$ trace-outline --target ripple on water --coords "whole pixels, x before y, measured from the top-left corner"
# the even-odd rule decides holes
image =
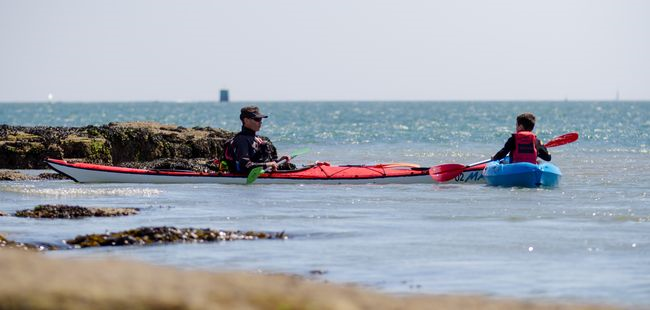
[[[68,196],[139,196],[148,197],[160,195],[161,191],[157,189],[147,188],[131,188],[127,187],[123,188],[90,188],[86,187],[66,188],[44,188],[33,185],[21,184],[23,185],[0,185],[0,192],[6,192],[33,195],[53,196],[57,197]]]

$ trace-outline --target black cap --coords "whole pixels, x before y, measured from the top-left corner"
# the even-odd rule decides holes
[[[260,113],[259,108],[255,106],[246,106],[248,107],[243,107],[241,110],[240,119],[247,118],[266,118],[269,116]]]

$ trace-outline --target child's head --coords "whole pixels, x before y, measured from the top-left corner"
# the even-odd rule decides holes
[[[517,116],[517,127],[521,126],[524,131],[532,131],[535,125],[535,116],[531,113],[526,112],[528,113],[524,113]]]

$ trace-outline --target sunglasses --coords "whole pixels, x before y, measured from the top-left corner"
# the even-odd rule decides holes
[[[256,122],[261,122],[262,120],[262,118],[249,118],[255,121]]]

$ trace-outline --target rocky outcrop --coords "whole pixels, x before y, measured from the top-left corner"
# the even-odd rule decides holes
[[[0,249],[7,248],[12,249],[17,249],[35,251],[56,250],[59,249],[55,246],[47,244],[34,244],[17,242],[10,240],[6,239],[3,235],[0,234]]]
[[[151,161],[141,162],[129,162],[121,163],[120,166],[125,167],[142,169],[163,170],[186,171],[207,172],[205,170],[218,171],[218,163],[216,163],[211,159],[198,158],[188,159],[178,158],[174,159],[168,158],[164,158]]]
[[[208,229],[180,228],[170,227],[144,227],[125,231],[102,234],[95,234],[78,236],[74,239],[66,240],[66,244],[76,247],[82,248],[89,247],[112,246],[135,245],[160,244],[186,242],[212,242],[221,241],[244,240],[269,239],[286,239],[284,232],[278,233],[227,231]]]
[[[185,128],[180,126],[162,124],[151,122],[132,122],[130,123],[112,123],[100,126],[72,127],[29,127],[0,125],[0,168],[13,169],[37,169],[47,168],[43,161],[47,157],[102,164],[119,165],[126,163],[138,163],[164,159],[188,159],[208,161],[217,158],[222,158],[225,141],[233,136],[234,132],[208,127]],[[274,153],[275,148],[271,145]]]
[[[124,216],[137,214],[140,210],[133,208],[90,208],[78,206],[58,205],[40,205],[31,210],[23,210],[17,211],[15,215],[18,217],[41,218],[65,218],[67,219],[89,217],[101,217]]]

